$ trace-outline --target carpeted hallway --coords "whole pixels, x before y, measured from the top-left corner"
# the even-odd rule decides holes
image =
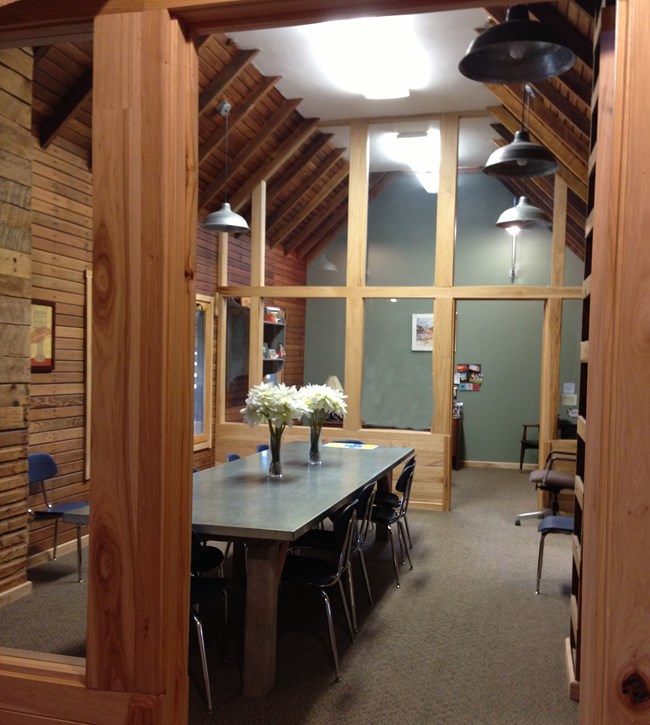
[[[535,494],[527,482],[527,475],[513,470],[465,469],[454,472],[451,513],[410,512],[409,518],[414,541],[413,572],[402,566],[402,588],[395,589],[389,543],[375,542],[371,532],[366,556],[376,606],[369,606],[357,567],[355,575],[360,631],[355,644],[350,643],[337,596],[332,595],[343,678],[334,684],[324,612],[319,595],[309,591],[284,589],[280,590],[277,677],[273,693],[259,701],[241,697],[240,639],[243,593],[233,586],[230,595],[229,650],[224,663],[216,642],[217,617],[203,611],[216,712],[210,717],[204,706],[202,681],[193,632],[190,641],[190,724],[197,725],[214,722],[258,724],[401,723],[446,725],[574,725],[578,720],[578,704],[568,699],[563,643],[568,633],[571,566],[571,537],[548,536],[540,596],[534,594],[538,539],[535,519],[514,527],[514,514],[535,508]],[[32,570],[35,588],[32,596],[0,609],[1,645],[28,649],[40,649],[72,655],[84,655],[85,585],[76,585],[74,555]]]

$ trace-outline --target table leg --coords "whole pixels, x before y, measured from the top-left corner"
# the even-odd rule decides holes
[[[279,579],[288,547],[286,543],[259,542],[248,544],[246,561],[247,575],[245,618],[243,690],[244,695],[251,697],[261,697],[269,693],[274,683],[276,663],[277,608]]]

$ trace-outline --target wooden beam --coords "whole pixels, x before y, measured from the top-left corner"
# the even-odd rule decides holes
[[[257,102],[269,92],[277,83],[280,79],[279,75],[272,77],[263,77],[256,85],[246,97],[243,102],[239,104],[229,118],[229,132],[231,133],[238,123],[249,114]],[[224,121],[215,129],[201,145],[199,149],[199,163],[203,162],[225,139],[226,125]]]
[[[587,38],[556,9],[548,3],[528,3],[528,10],[541,22],[548,26],[553,28],[563,36],[567,46],[573,50],[577,57],[589,68],[593,68],[593,46],[591,38]]]
[[[585,142],[589,141],[591,130],[591,110],[589,106],[584,106],[587,110],[586,114],[568,100],[549,79],[544,81],[538,81],[531,84],[535,91],[545,98],[551,106],[555,108],[560,115],[564,117],[571,126],[584,138]]]
[[[93,74],[92,68],[86,72],[54,109],[52,114],[42,122],[39,131],[39,140],[43,149],[47,149],[56,138],[62,129],[74,116],[83,103],[88,99],[92,92]]]
[[[304,119],[298,127],[278,146],[267,157],[263,165],[254,172],[232,197],[231,203],[234,210],[238,210],[247,201],[255,187],[262,182],[267,182],[283,165],[307,139],[313,133],[318,119]]]
[[[95,24],[94,52],[93,305],[93,371],[91,528],[89,560],[103,565],[88,567],[87,685],[89,692],[108,691],[149,694],[152,702],[136,705],[131,717],[151,722],[185,722],[187,715],[187,624],[189,620],[189,545],[191,518],[192,380],[193,319],[195,295],[196,175],[187,172],[197,168],[198,65],[195,48],[178,23],[162,10],[100,17]],[[85,709],[78,705],[73,720]],[[150,595],[164,590],[164,597]]]
[[[339,190],[333,198],[328,200],[327,205],[303,227],[299,231],[285,246],[285,254],[298,249],[301,257],[308,252],[311,247],[308,240],[314,239],[314,234],[320,231],[323,225],[328,223],[328,218],[336,216],[342,216],[347,217],[347,210],[348,188],[345,186]],[[301,220],[305,219],[306,215],[301,215]]]
[[[325,134],[320,132],[315,134],[310,142],[297,159],[290,165],[279,175],[273,178],[269,184],[270,190],[267,190],[267,204],[271,204],[276,198],[297,175],[301,173],[304,169],[328,143],[332,138],[334,134]]]
[[[272,246],[276,246],[282,243],[291,232],[294,229],[308,217],[336,188],[349,174],[349,169],[343,166],[338,172],[328,179],[327,183],[322,187],[318,193],[313,196],[309,203],[284,226],[274,239]],[[285,253],[288,253],[295,248],[293,241],[285,247]]]
[[[287,199],[268,219],[268,229],[270,230],[293,208],[301,205],[301,200],[304,194],[309,193],[312,187],[327,174],[334,165],[340,158],[345,149],[333,149],[327,156],[300,185],[301,193],[298,195],[291,195]]]
[[[212,102],[225,92],[232,83],[244,70],[248,68],[259,52],[258,50],[239,50],[231,60],[210,82],[201,92],[199,96],[199,115],[203,114]]]

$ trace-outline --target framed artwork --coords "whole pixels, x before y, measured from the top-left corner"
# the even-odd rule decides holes
[[[55,359],[55,303],[38,300],[32,300],[31,310],[30,352],[32,373],[47,373],[54,371]]]
[[[419,351],[432,352],[433,346],[433,313],[417,313],[412,315],[412,336],[411,351]]]

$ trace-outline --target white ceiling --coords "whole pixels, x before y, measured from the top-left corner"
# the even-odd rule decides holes
[[[237,32],[228,34],[241,49],[256,49],[260,52],[253,63],[262,74],[283,76],[276,86],[286,98],[303,98],[297,110],[306,118],[321,118],[323,130],[335,134],[333,145],[348,147],[348,130],[336,126],[328,128],[326,122],[343,119],[406,116],[455,111],[477,111],[495,104],[494,96],[481,84],[465,78],[458,70],[458,63],[477,34],[476,29],[485,26],[487,15],[482,9],[475,9],[406,16],[425,49],[429,60],[430,74],[425,87],[411,92],[408,98],[384,100],[368,100],[360,94],[354,94],[336,88],[317,62],[310,39],[297,27]],[[481,167],[492,150],[495,133],[489,126],[490,116],[478,119],[461,120],[459,162],[460,167]],[[379,147],[378,138],[381,131],[420,130],[431,124],[421,122],[393,123],[371,126],[370,151],[370,166],[372,171],[403,168],[388,160]],[[396,53],[395,49],[386,46],[386,54]],[[385,18],[386,23],[391,24],[391,18]]]

